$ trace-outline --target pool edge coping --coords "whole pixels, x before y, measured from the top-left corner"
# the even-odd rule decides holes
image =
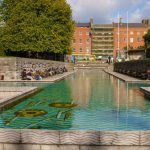
[[[104,72],[117,78],[127,83],[150,83],[150,80],[142,80],[131,77],[126,75],[115,72],[104,69],[103,70]],[[121,77],[118,75],[122,75],[125,76],[132,79],[129,80],[124,78],[125,77]]]
[[[6,98],[2,99],[4,101],[0,102],[0,110],[4,108],[3,107],[7,106],[5,105],[10,105],[12,103],[25,97],[36,92],[37,90],[38,92],[38,88],[36,87],[25,87],[27,88],[23,87],[16,87],[17,90],[17,88],[21,90],[21,92],[20,93]],[[8,88],[13,88],[11,87],[5,87]]]
[[[104,131],[84,130],[54,130],[24,129],[6,129],[0,128],[0,143],[21,144],[38,144],[55,145],[53,144],[60,145],[95,145],[116,146],[123,145],[130,146],[150,146],[150,131]]]
[[[53,76],[55,77],[50,80],[48,79],[40,80],[0,80],[1,83],[9,82],[13,82],[11,83],[15,82],[30,83],[54,83],[59,81],[65,78],[70,75],[71,75],[76,72],[74,69],[74,71],[70,71],[65,73],[65,74],[60,75],[62,76],[55,76],[57,77]]]

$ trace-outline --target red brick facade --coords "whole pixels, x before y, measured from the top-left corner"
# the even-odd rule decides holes
[[[91,54],[91,41],[90,28],[90,24],[85,24],[87,23],[82,24],[82,22],[80,25],[80,23],[76,26],[72,42],[72,54],[81,54],[83,55],[87,54]]]
[[[127,34],[127,23],[121,23],[119,26],[119,41],[118,38],[118,25],[117,23],[113,23],[112,26],[113,38],[112,36],[113,41],[112,48],[114,58],[116,58],[118,56],[124,57],[126,54],[127,50],[126,50],[128,46],[128,50],[132,48],[131,47],[135,49],[141,46],[144,46],[144,41],[143,37],[145,33],[146,34],[148,30],[148,25],[147,25],[143,23],[129,23],[128,26],[128,36]],[[72,55],[79,55],[83,57],[87,55],[91,55],[93,50],[92,47],[91,24],[92,23],[77,23],[75,29],[72,42]],[[97,44],[102,44],[100,43],[99,43]],[[95,54],[94,51],[93,54]],[[119,43],[119,48],[118,46]],[[94,24],[93,25],[94,27]],[[128,37],[128,40],[127,38]]]
[[[133,47],[135,49],[139,47],[140,46],[144,46],[144,41],[143,37],[145,33],[146,34],[148,30],[148,27],[143,24],[138,24],[134,23],[136,24],[129,24],[128,33],[128,48]],[[123,26],[120,25],[119,39],[119,43],[120,55],[122,56],[124,54],[125,50],[127,47],[127,27],[126,25],[128,24],[124,24]],[[118,29],[117,24],[114,28],[114,58],[116,58],[118,53],[117,51],[118,47]]]

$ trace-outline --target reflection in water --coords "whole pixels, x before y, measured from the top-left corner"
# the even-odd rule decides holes
[[[125,123],[124,125],[126,130],[127,130],[131,127],[130,126],[136,123],[140,125],[142,129],[142,127],[148,127],[150,124],[150,122],[142,119],[146,117],[145,116],[142,112],[147,109],[146,106],[146,101],[143,93],[140,91],[139,87],[135,86],[135,85],[130,83],[126,83],[114,77],[113,77],[114,95],[114,106],[116,110],[117,114],[116,115],[117,121],[116,121],[118,125],[122,122],[122,113],[124,109],[124,117]],[[149,107],[148,110],[150,109]],[[133,119],[132,121],[130,120]],[[144,123],[145,125],[142,124]]]
[[[130,108],[134,107],[142,109],[146,108],[145,107],[145,99],[143,94],[139,89],[138,87],[134,87],[132,84],[128,83],[126,83],[114,77],[113,79],[114,93],[114,106],[116,107],[120,107],[125,108],[132,107]]]
[[[81,106],[87,106],[89,103],[90,98],[91,94],[92,84],[91,85],[92,79],[92,74],[90,72],[86,71],[81,71],[80,73],[79,71],[77,77],[73,78],[72,79],[71,81],[70,79],[68,83],[71,90],[71,94],[72,96],[73,102]]]

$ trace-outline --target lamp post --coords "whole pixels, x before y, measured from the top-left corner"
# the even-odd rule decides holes
[[[129,30],[128,21],[128,11],[127,13],[127,61],[129,59],[128,52],[128,28]]]
[[[119,60],[120,56],[120,24],[119,11],[118,13],[118,42],[117,53],[117,57]]]

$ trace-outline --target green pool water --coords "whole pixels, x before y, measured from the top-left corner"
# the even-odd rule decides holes
[[[144,97],[143,93],[138,88],[142,86],[146,87],[150,84],[126,83],[118,79],[107,74],[101,70],[85,70],[83,71],[79,71],[63,80],[53,84],[33,83],[1,83],[0,86],[36,86],[43,90],[25,99],[21,102],[4,111],[1,112],[0,117],[0,128],[20,128],[41,129],[64,130],[150,130],[150,100]]]

